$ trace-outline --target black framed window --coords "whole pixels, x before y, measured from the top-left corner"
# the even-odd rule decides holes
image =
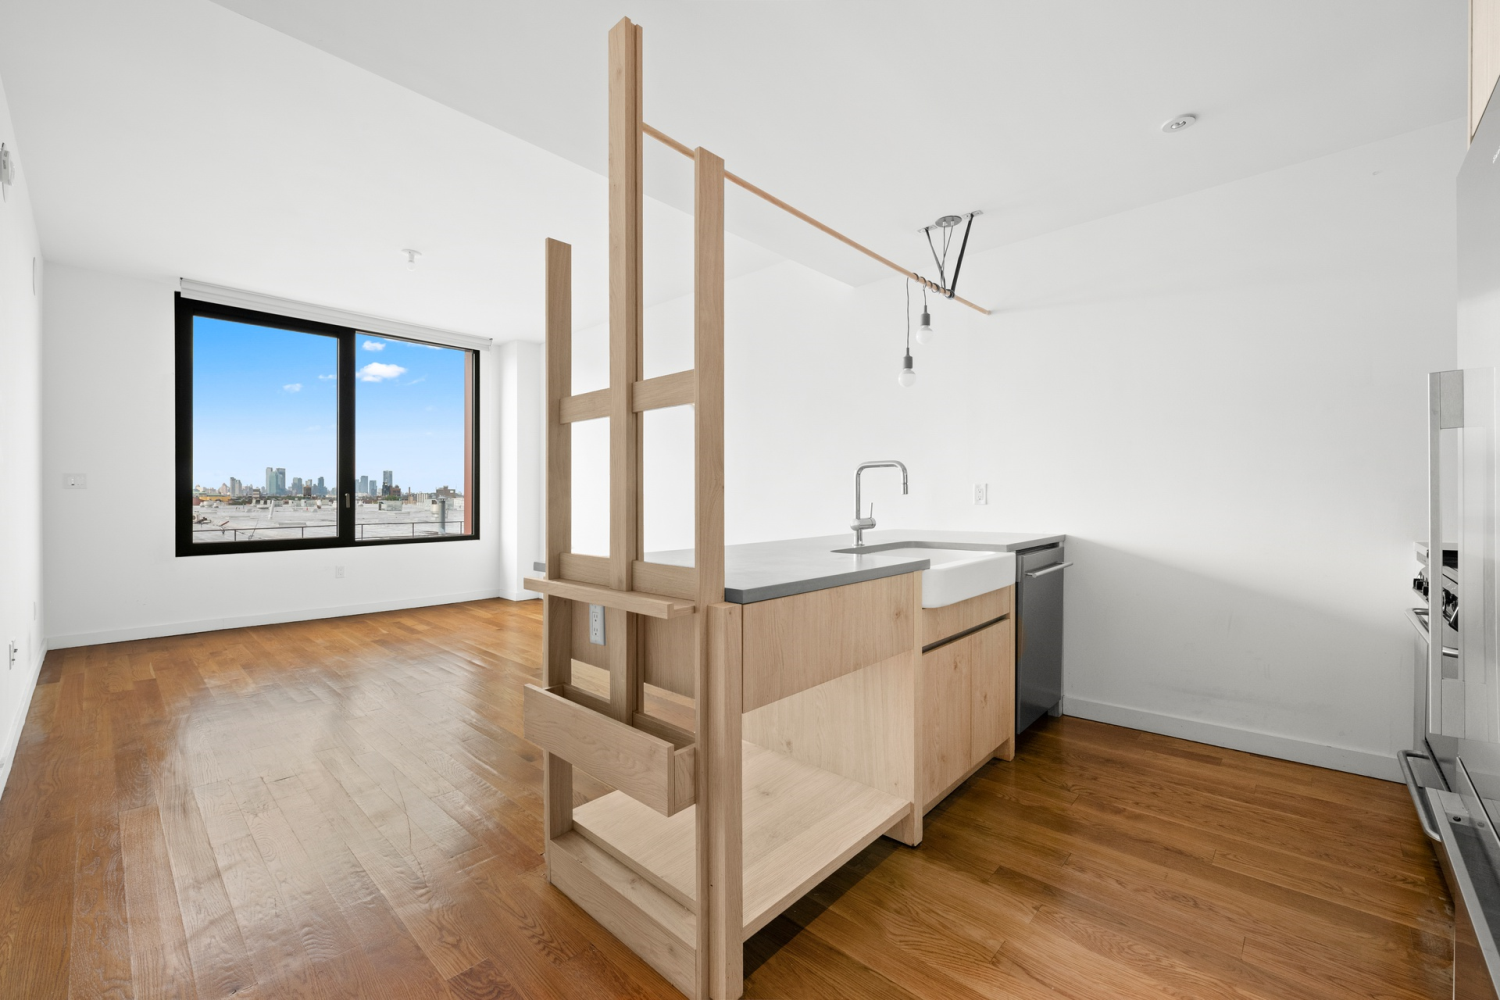
[[[188,299],[176,296],[176,554],[180,556],[255,551],[472,540],[479,537],[478,458],[478,355],[475,351],[369,333],[351,328]]]

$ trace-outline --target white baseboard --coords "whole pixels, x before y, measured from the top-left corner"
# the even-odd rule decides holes
[[[1389,755],[1305,741],[1290,737],[1240,729],[1132,708],[1067,696],[1063,703],[1063,714],[1227,748],[1398,782],[1403,780],[1393,754]]]
[[[20,700],[15,718],[11,720],[4,744],[0,751],[0,796],[2,796],[10,775],[29,708],[34,696],[40,673],[49,645],[44,640],[31,668],[31,674],[24,698]]]
[[[57,649],[280,623],[314,620],[497,598],[515,599],[497,588],[479,591],[312,609],[303,609],[242,616],[159,624],[50,637],[47,641],[48,648]]]
[[[538,600],[543,596],[538,593],[526,590],[502,591],[498,596],[510,601],[519,601]]]

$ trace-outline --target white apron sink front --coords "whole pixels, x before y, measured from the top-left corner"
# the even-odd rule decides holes
[[[931,566],[922,572],[922,606],[927,609],[946,606],[1016,583],[1016,558],[1015,553],[946,548],[908,543],[891,543],[836,550],[863,558],[891,560],[929,559]]]

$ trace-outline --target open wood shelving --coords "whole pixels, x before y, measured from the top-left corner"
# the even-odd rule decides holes
[[[743,745],[742,934],[747,939],[817,884],[909,814],[911,802],[745,741]],[[573,829],[682,906],[691,909],[696,906],[695,818],[691,808],[668,817],[617,790],[574,809]]]

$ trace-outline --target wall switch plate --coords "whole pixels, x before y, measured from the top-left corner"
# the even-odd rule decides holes
[[[86,474],[80,473],[66,473],[62,475],[64,489],[87,489],[87,478]]]
[[[341,565],[336,565],[334,568],[334,579],[343,579],[345,576],[345,567]]]
[[[976,505],[987,505],[988,490],[986,483],[975,483],[973,489],[973,503]]]
[[[605,620],[605,611],[602,605],[590,604],[589,609],[589,643],[599,645],[606,645]]]

